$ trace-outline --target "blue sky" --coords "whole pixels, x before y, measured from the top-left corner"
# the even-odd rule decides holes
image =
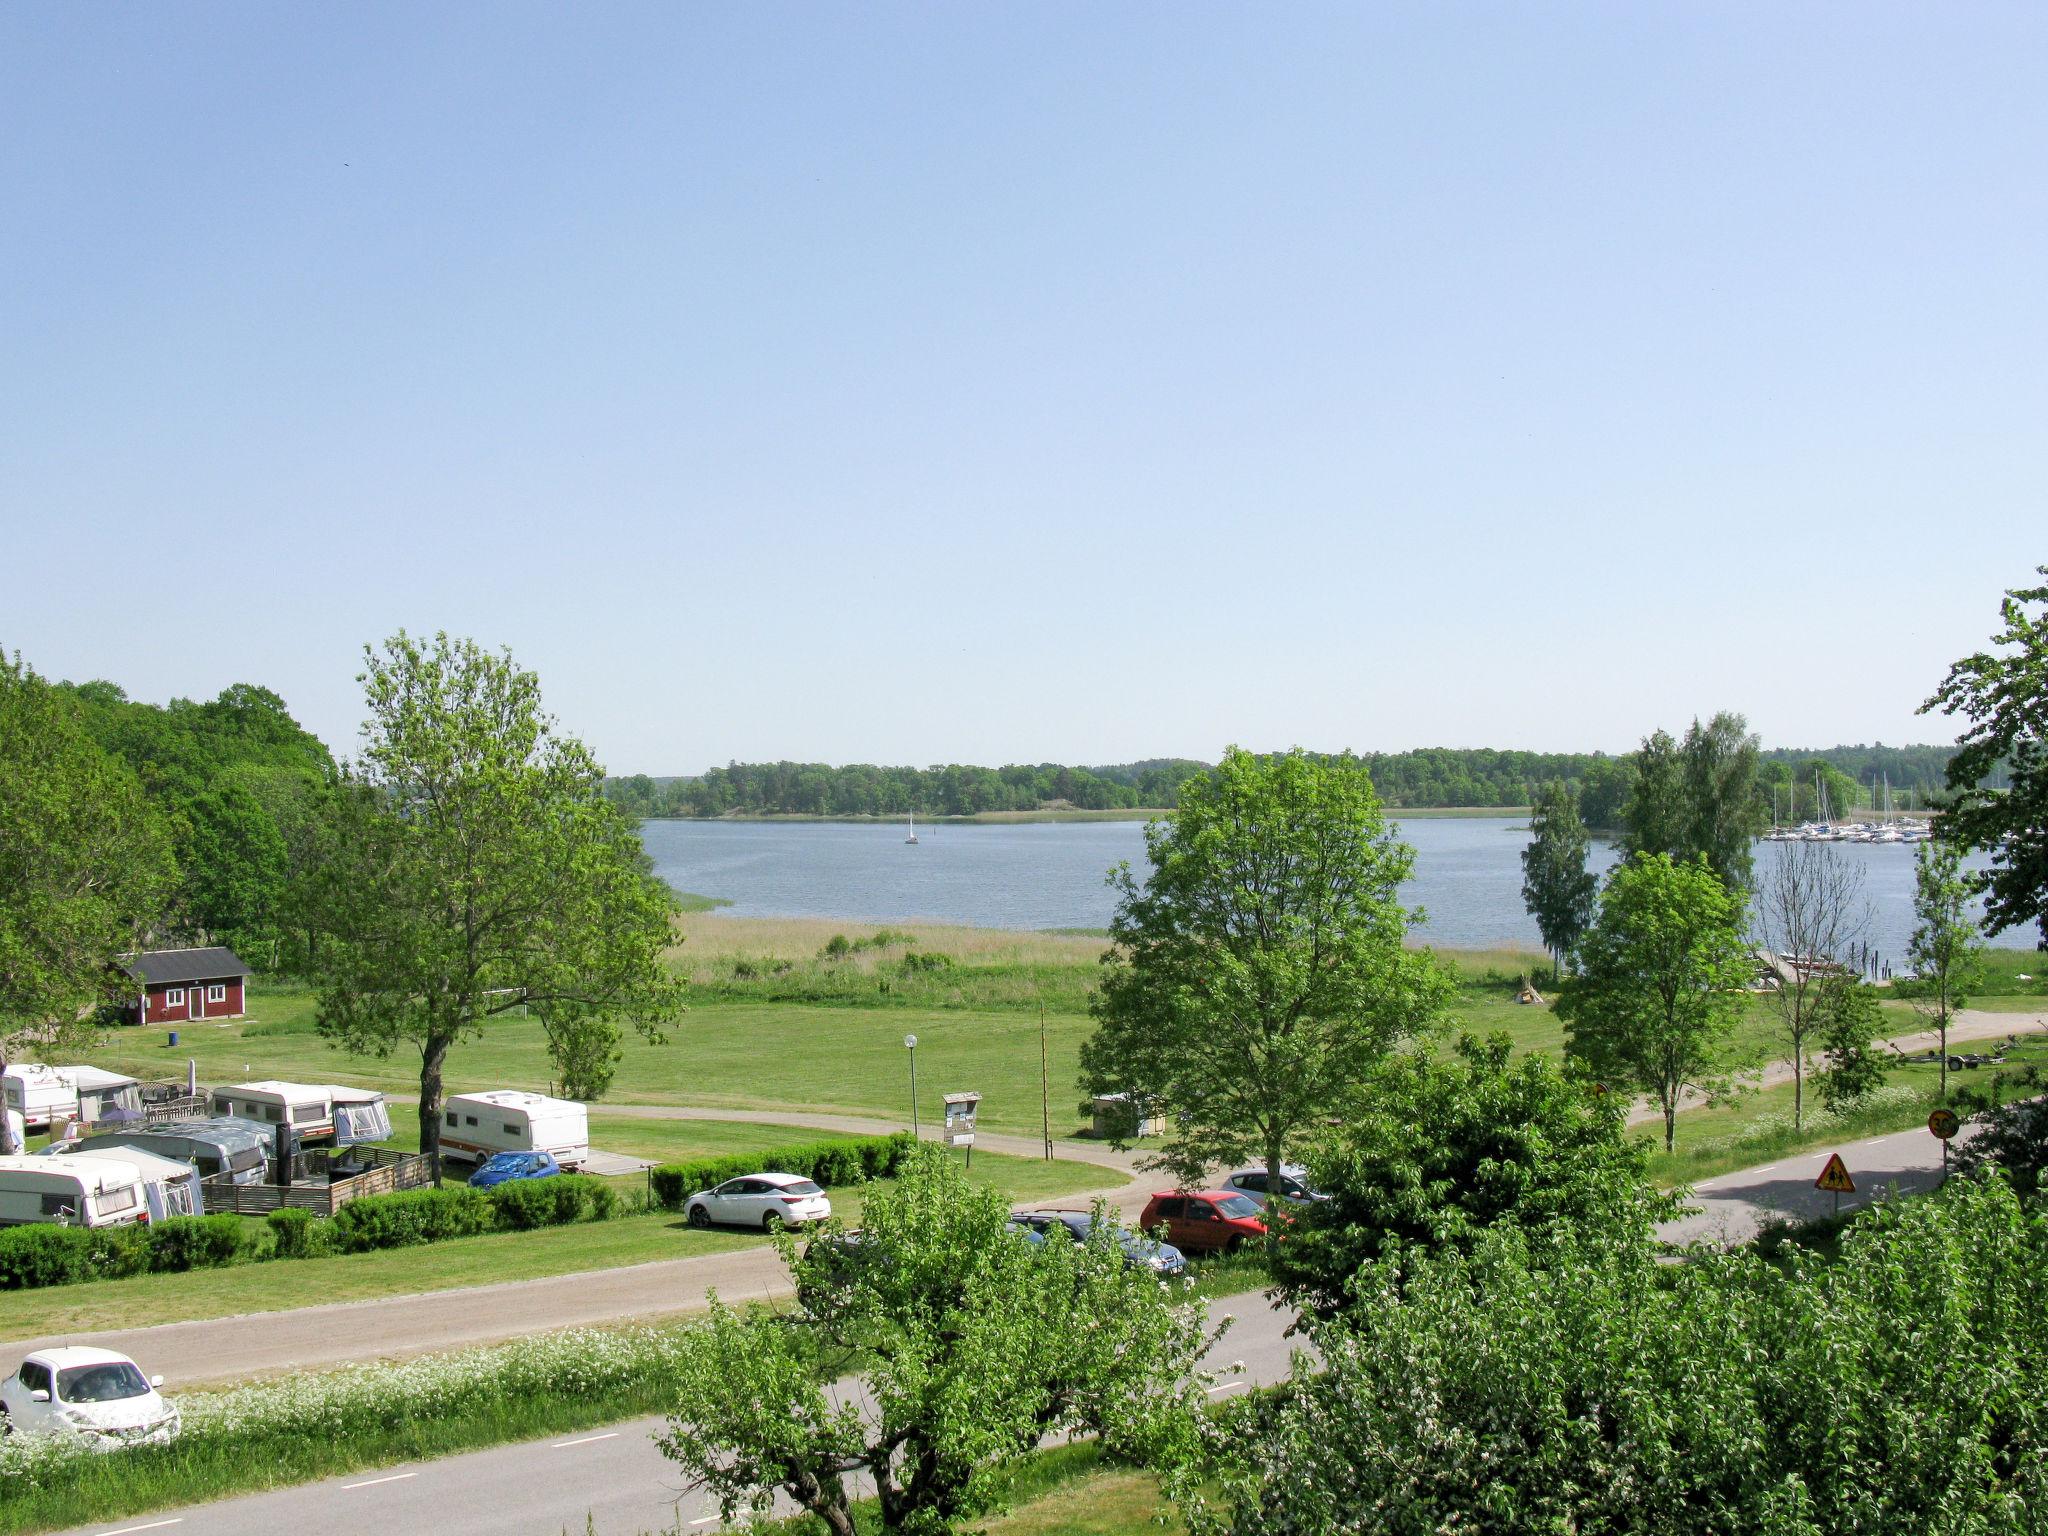
[[[1627,748],[1650,727],[1734,707],[1774,745],[1946,738],[1954,729],[1911,713],[2047,552],[2048,11],[2028,6],[277,6],[19,6],[0,9],[0,395],[0,642],[55,677],[109,676],[143,699],[264,682],[336,746],[353,743],[360,647],[401,627],[473,634],[539,671],[551,707],[617,771],[690,772],[729,759],[1100,762],[1248,746]]]

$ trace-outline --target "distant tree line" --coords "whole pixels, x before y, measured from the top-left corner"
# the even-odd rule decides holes
[[[1214,771],[1207,762],[1172,758],[1086,768],[1048,763],[993,768],[955,764],[922,768],[787,762],[726,765],[693,778],[638,775],[609,779],[605,793],[632,818],[778,815],[857,816],[919,814],[939,817],[1034,810],[1062,804],[1087,810],[1177,808],[1183,782]],[[1361,755],[1381,802],[1388,807],[1511,808],[1531,805],[1546,783],[1563,782],[1576,796],[1581,817],[1595,831],[1619,831],[1635,779],[1631,755],[1433,748]],[[1847,812],[1882,779],[1920,805],[1939,798],[1951,748],[1940,746],[1886,747],[1878,745],[1759,752],[1758,799],[1785,819],[1808,819],[1817,814],[1817,781],[1826,783],[1830,809]]]

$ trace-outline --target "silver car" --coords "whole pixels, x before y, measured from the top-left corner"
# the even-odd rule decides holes
[[[1280,1197],[1284,1200],[1299,1202],[1320,1201],[1329,1198],[1326,1194],[1315,1190],[1308,1183],[1308,1169],[1299,1165],[1282,1165],[1280,1172]],[[1245,1170],[1231,1174],[1224,1182],[1223,1187],[1243,1195],[1263,1207],[1268,1197],[1268,1174],[1263,1168]]]
[[[686,1221],[699,1230],[715,1224],[743,1226],[770,1230],[778,1226],[799,1226],[825,1220],[831,1215],[831,1203],[816,1182],[786,1173],[767,1172],[731,1179],[715,1188],[691,1195],[685,1205]]]
[[[95,1450],[113,1450],[136,1444],[165,1443],[178,1437],[181,1425],[179,1412],[158,1394],[163,1377],[146,1377],[130,1358],[101,1348],[65,1347],[29,1353],[14,1375],[0,1382],[0,1428],[13,1433],[71,1436]]]

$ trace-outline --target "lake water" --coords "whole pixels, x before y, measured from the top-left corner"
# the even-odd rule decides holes
[[[1121,860],[1144,871],[1142,822],[1098,822],[920,826],[920,845],[907,847],[901,825],[785,822],[708,822],[657,820],[644,823],[641,834],[658,874],[679,890],[726,898],[737,916],[821,916],[874,921],[916,919],[977,926],[1026,929],[1107,927],[1115,904],[1105,873]],[[1418,818],[1399,824],[1400,836],[1416,850],[1415,871],[1403,897],[1428,912],[1418,936],[1444,946],[1537,945],[1541,936],[1522,903],[1520,854],[1529,839],[1525,819],[1503,818]],[[1910,929],[1913,855],[1906,846],[1841,844],[1838,851],[1864,870],[1870,942],[1895,964],[1902,964]],[[1614,861],[1611,845],[1595,842],[1593,863],[1602,874]],[[2033,929],[2010,931],[1992,942],[2031,947]],[[1765,842],[1756,848],[1760,872],[1784,846]]]

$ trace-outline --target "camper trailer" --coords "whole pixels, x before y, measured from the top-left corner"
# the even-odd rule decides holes
[[[71,1082],[77,1098],[77,1118],[87,1126],[108,1123],[139,1123],[142,1119],[141,1085],[135,1078],[89,1066],[72,1066],[54,1069]]]
[[[498,1151],[543,1151],[552,1154],[564,1168],[578,1169],[589,1159],[587,1112],[582,1104],[524,1091],[495,1090],[452,1096],[445,1100],[440,1145],[445,1158],[481,1163]]]
[[[126,1128],[93,1134],[82,1139],[75,1150],[84,1153],[131,1148],[188,1165],[205,1178],[227,1173],[234,1184],[263,1183],[275,1135],[269,1127],[249,1120],[221,1118],[165,1122],[142,1128]]]
[[[20,1115],[27,1129],[33,1131],[50,1131],[57,1121],[76,1118],[79,1108],[77,1088],[60,1069],[33,1063],[15,1063],[8,1066],[0,1081],[6,1108]]]
[[[57,1223],[93,1227],[133,1224],[147,1219],[148,1209],[142,1173],[133,1165],[119,1160],[71,1154],[59,1156],[0,1156],[0,1227],[40,1223]]]
[[[86,1162],[115,1164],[131,1169],[141,1184],[147,1220],[156,1221],[178,1216],[195,1216],[205,1214],[199,1173],[193,1165],[135,1148],[109,1147],[95,1152],[75,1151],[50,1159],[68,1166]]]
[[[380,1092],[353,1088],[264,1080],[215,1088],[212,1098],[214,1115],[237,1117],[268,1125],[289,1124],[305,1145],[346,1145],[383,1139],[391,1135],[388,1109]]]

